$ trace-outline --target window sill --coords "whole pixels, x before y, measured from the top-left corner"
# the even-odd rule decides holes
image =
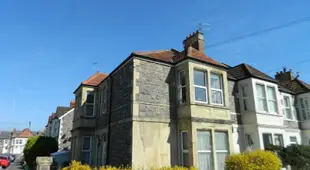
[[[284,121],[295,122],[300,122],[298,120],[288,119],[284,119]]]
[[[215,105],[206,103],[198,102],[195,101],[195,102],[191,104],[193,105],[203,106],[215,108],[225,109],[229,110],[230,109],[226,106],[222,105]]]
[[[278,117],[282,117],[284,115],[280,115],[276,113],[260,112],[257,112],[257,114],[266,115],[274,116]]]

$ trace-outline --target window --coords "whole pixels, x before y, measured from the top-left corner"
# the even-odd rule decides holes
[[[219,74],[211,73],[210,79],[211,85],[211,98],[212,104],[216,104],[223,105],[223,93],[222,76]]]
[[[76,97],[76,102],[75,109],[78,111],[81,105],[81,97],[82,96],[78,95]]]
[[[225,170],[225,162],[226,158],[228,155],[229,154],[228,149],[228,136],[226,132],[215,132],[215,140],[216,150],[217,166],[217,170]]]
[[[207,95],[208,97],[207,89],[206,72],[202,71],[194,70],[194,80],[195,96],[195,101],[204,102],[208,103],[208,100]]]
[[[245,134],[245,137],[247,145],[249,148],[250,150],[252,148],[253,144],[254,144],[250,134]]]
[[[283,139],[283,135],[279,134],[274,134],[274,145],[280,146],[284,146]]]
[[[290,136],[290,144],[298,144],[297,139],[297,137],[295,136]]]
[[[185,71],[180,71],[179,73],[179,77],[178,81],[179,85],[178,87],[179,97],[179,103],[185,103],[186,101],[186,78]]]
[[[304,98],[305,107],[305,111],[307,114],[309,120],[310,118],[309,106],[308,102],[307,97]]]
[[[248,103],[247,105],[248,93],[248,85],[242,85],[241,87],[242,93],[243,107],[244,111],[247,111]]]
[[[268,106],[269,112],[276,113],[277,113],[277,109],[278,111],[277,106],[276,95],[275,88],[273,87],[269,87],[268,85],[267,90]]]
[[[22,144],[23,142],[23,140],[21,140],[20,139],[19,144]]]
[[[7,144],[8,142],[8,140],[6,138],[4,141],[4,144]]]
[[[189,167],[189,159],[188,144],[189,144],[188,139],[188,132],[186,131],[182,131],[181,134],[181,145],[182,159],[181,157],[182,161],[182,165],[185,167]]]
[[[300,103],[300,111],[301,109],[300,113],[301,113],[304,120],[306,120],[310,118],[308,106],[308,102],[306,98],[305,99],[305,100],[302,98],[299,99]]]
[[[267,112],[267,105],[266,101],[265,90],[264,85],[258,84],[256,84],[257,99],[258,105],[258,110],[263,112]]]
[[[105,160],[106,156],[106,135],[105,133],[102,137],[102,141],[101,139],[102,143],[101,150],[102,150],[101,155],[101,165],[106,165],[106,158]]]
[[[267,133],[263,134],[263,138],[264,148],[265,148],[269,145],[273,144],[272,135],[273,134],[265,134]]]
[[[197,131],[198,152],[198,166],[199,170],[206,170],[213,169],[213,162],[212,151],[211,132],[209,131]]]
[[[94,101],[95,97],[93,92],[89,92],[88,90],[86,100],[86,116],[89,117],[93,117],[94,115]]]
[[[286,118],[292,120],[293,119],[292,114],[290,98],[288,96],[284,96],[284,111]]]
[[[101,113],[102,114],[106,113],[107,109],[107,104],[106,106],[107,100],[107,90],[105,86],[102,90],[101,95],[101,110],[102,108]]]
[[[91,156],[91,137],[87,136],[88,137],[83,137],[83,141],[82,156],[82,163],[85,163],[90,164]]]

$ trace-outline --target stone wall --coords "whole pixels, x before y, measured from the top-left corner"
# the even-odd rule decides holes
[[[135,69],[137,73],[136,85],[138,86],[138,93],[136,93],[136,101],[139,102],[139,116],[153,117],[157,117],[172,118],[175,114],[174,108],[175,106],[176,96],[175,81],[174,68],[166,65],[160,64],[153,62],[138,60],[138,64],[136,64]]]
[[[59,132],[60,132],[59,137],[60,138],[59,149],[63,149],[66,148],[70,149],[71,147],[71,132],[73,125],[74,110],[71,110],[70,112],[63,117],[62,116],[61,124],[61,128]]]
[[[109,160],[109,164],[112,165],[116,166],[125,165],[131,165],[132,155],[132,147],[131,149],[132,143],[132,122],[126,122],[121,124],[113,125],[111,127],[110,145],[108,153]]]

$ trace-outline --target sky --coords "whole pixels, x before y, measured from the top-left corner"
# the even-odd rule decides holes
[[[67,106],[74,97],[73,92],[79,84],[97,71],[109,73],[134,51],[144,51],[175,48],[182,51],[182,42],[186,36],[198,29],[198,23],[208,23],[209,26],[203,28],[206,47],[213,44],[303,18],[310,17],[310,1],[306,0],[295,1],[287,0],[236,0],[232,1],[214,0],[129,0],[108,0],[93,0],[89,1],[67,0],[26,0],[2,0],[0,4],[0,87],[0,130],[6,130],[27,128],[31,120],[31,130],[43,130],[49,115],[56,110],[56,106]],[[248,38],[205,49],[206,54],[214,59],[233,66],[242,63],[247,63],[259,69],[272,76],[284,66],[293,69],[293,72],[300,72],[300,78],[310,84],[310,73],[306,70],[310,66],[310,62],[301,62],[310,59],[310,21],[308,21]],[[94,62],[98,63],[95,67]]]

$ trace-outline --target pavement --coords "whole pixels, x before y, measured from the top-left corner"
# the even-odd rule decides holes
[[[11,165],[5,169],[1,169],[0,167],[1,170],[23,170],[23,167],[20,160],[18,159],[16,159],[13,163],[9,164]]]

